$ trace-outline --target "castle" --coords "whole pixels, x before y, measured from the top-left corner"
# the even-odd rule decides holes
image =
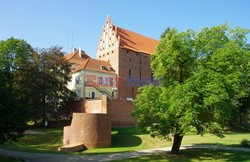
[[[76,49],[71,53],[65,56],[65,59],[72,64],[72,79],[68,85],[69,89],[74,90],[80,99],[80,100],[75,103],[71,125],[64,127],[63,146],[58,149],[61,151],[76,151],[81,149],[85,149],[99,147],[109,147],[111,144],[111,127],[123,127],[134,126],[137,124],[131,114],[134,108],[133,100],[135,99],[137,92],[137,88],[145,84],[154,82],[153,75],[150,66],[150,55],[154,53],[154,49],[158,45],[159,41],[153,39],[125,29],[115,26],[110,17],[107,17],[106,21],[102,29],[102,33],[100,37],[97,49],[96,59],[90,58],[85,52],[80,49]]]
[[[158,45],[159,41],[136,33],[116,26],[114,24],[110,17],[107,17],[106,22],[102,29],[102,33],[99,39],[99,45],[98,43],[96,58],[102,60],[106,61],[110,63],[114,69],[118,77],[122,79],[122,85],[117,86],[117,99],[133,99],[136,97],[138,85],[142,85],[146,78],[152,81],[153,76],[152,71],[150,67],[150,55],[154,53],[154,48]],[[136,83],[133,82],[136,80]],[[141,83],[137,82],[143,82]]]
[[[154,50],[160,41],[139,34],[116,26],[114,24],[110,17],[108,16],[102,30],[97,49],[96,59],[90,58],[85,52],[80,49],[74,51],[66,56],[65,57],[69,62],[73,63],[72,72],[72,81],[69,86],[69,88],[75,91],[80,97],[87,98],[99,98],[104,93],[113,98],[120,99],[131,100],[135,99],[137,92],[137,88],[143,85],[153,81],[153,74],[150,65],[150,55],[154,53]],[[96,75],[96,82],[99,86],[90,86],[87,77],[91,75]],[[108,86],[100,86],[100,82],[104,82],[107,78],[113,83]],[[82,71],[88,71],[84,75],[79,73]],[[79,82],[84,84],[79,85]],[[114,73],[116,76],[114,79]]]

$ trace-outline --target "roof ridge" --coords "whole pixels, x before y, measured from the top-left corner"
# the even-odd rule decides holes
[[[77,53],[77,50],[75,50],[75,51],[70,54],[74,53],[73,54],[71,57],[70,56],[68,60],[72,59]],[[66,56],[67,56],[67,55],[66,54]]]
[[[89,60],[92,58],[87,58],[86,61],[86,63],[83,69],[86,67],[89,62]]]
[[[151,39],[156,41],[160,41],[159,40],[152,38],[148,36],[143,35],[139,33],[129,30],[125,29],[126,28],[122,28],[118,26],[116,26],[114,24],[114,26],[123,30],[125,30],[129,32],[131,32],[138,35]]]

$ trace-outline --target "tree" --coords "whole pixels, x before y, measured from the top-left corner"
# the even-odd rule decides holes
[[[16,76],[15,84],[16,90],[22,100],[29,104],[30,109],[31,113],[31,119],[35,121],[39,121],[42,119],[43,123],[49,119],[58,119],[67,118],[70,113],[70,104],[74,101],[75,97],[75,93],[71,91],[66,87],[69,80],[71,79],[69,74],[70,72],[70,64],[63,58],[63,54],[60,48],[56,47],[54,47],[47,49],[43,49],[39,51],[39,54],[36,54],[32,63],[27,64],[23,66],[17,71]]]
[[[21,65],[26,63],[32,59],[34,50],[33,49],[30,44],[28,44],[25,40],[17,39],[16,39],[12,37],[4,41],[0,41],[0,60],[1,60],[0,64],[0,68],[3,69],[3,68],[8,71],[14,71]]]
[[[0,143],[4,143],[7,139],[8,140],[12,141],[17,139],[22,136],[22,134],[26,128],[28,117],[28,113],[26,105],[24,104],[22,100],[17,99],[16,93],[14,91],[14,87],[13,87],[15,75],[15,71],[21,66],[25,63],[28,62],[31,57],[33,50],[29,44],[23,40],[11,38],[4,41],[0,41],[0,120]]]
[[[167,33],[171,31],[171,28],[167,27],[164,31],[160,36],[160,39],[163,39],[166,35]]]
[[[151,59],[151,66],[155,76],[161,79],[162,87],[149,86],[141,87],[135,101],[135,111],[133,113],[137,120],[139,128],[149,133],[154,137],[156,136],[168,139],[173,135],[174,139],[171,153],[178,154],[181,143],[183,137],[191,128],[195,128],[198,134],[202,134],[207,130],[221,137],[224,129],[228,124],[233,110],[239,106],[238,99],[247,96],[249,92],[249,63],[250,52],[246,47],[245,39],[246,30],[232,30],[226,25],[209,28],[205,28],[196,35],[190,30],[180,33],[175,29],[171,29],[162,39]]]

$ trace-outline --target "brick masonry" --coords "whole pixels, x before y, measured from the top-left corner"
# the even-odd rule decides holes
[[[73,116],[71,126],[68,126],[64,127],[63,141],[63,145],[65,146],[69,145],[80,144],[84,145],[85,148],[108,147],[111,145],[111,125],[110,116],[107,114],[103,114],[83,113],[73,113]]]
[[[110,119],[112,124],[112,127],[121,127],[136,126],[136,124],[135,120],[132,116],[132,113],[134,109],[134,105],[132,101],[123,100],[119,99],[109,99],[105,96],[103,96],[101,100],[84,100],[76,102],[73,109],[73,112],[90,113],[94,113],[98,111],[102,112],[103,113],[107,113],[110,115]]]

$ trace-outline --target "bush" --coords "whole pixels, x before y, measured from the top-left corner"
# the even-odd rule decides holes
[[[241,141],[241,145],[244,147],[250,147],[250,141],[246,140],[248,139],[244,139]]]

